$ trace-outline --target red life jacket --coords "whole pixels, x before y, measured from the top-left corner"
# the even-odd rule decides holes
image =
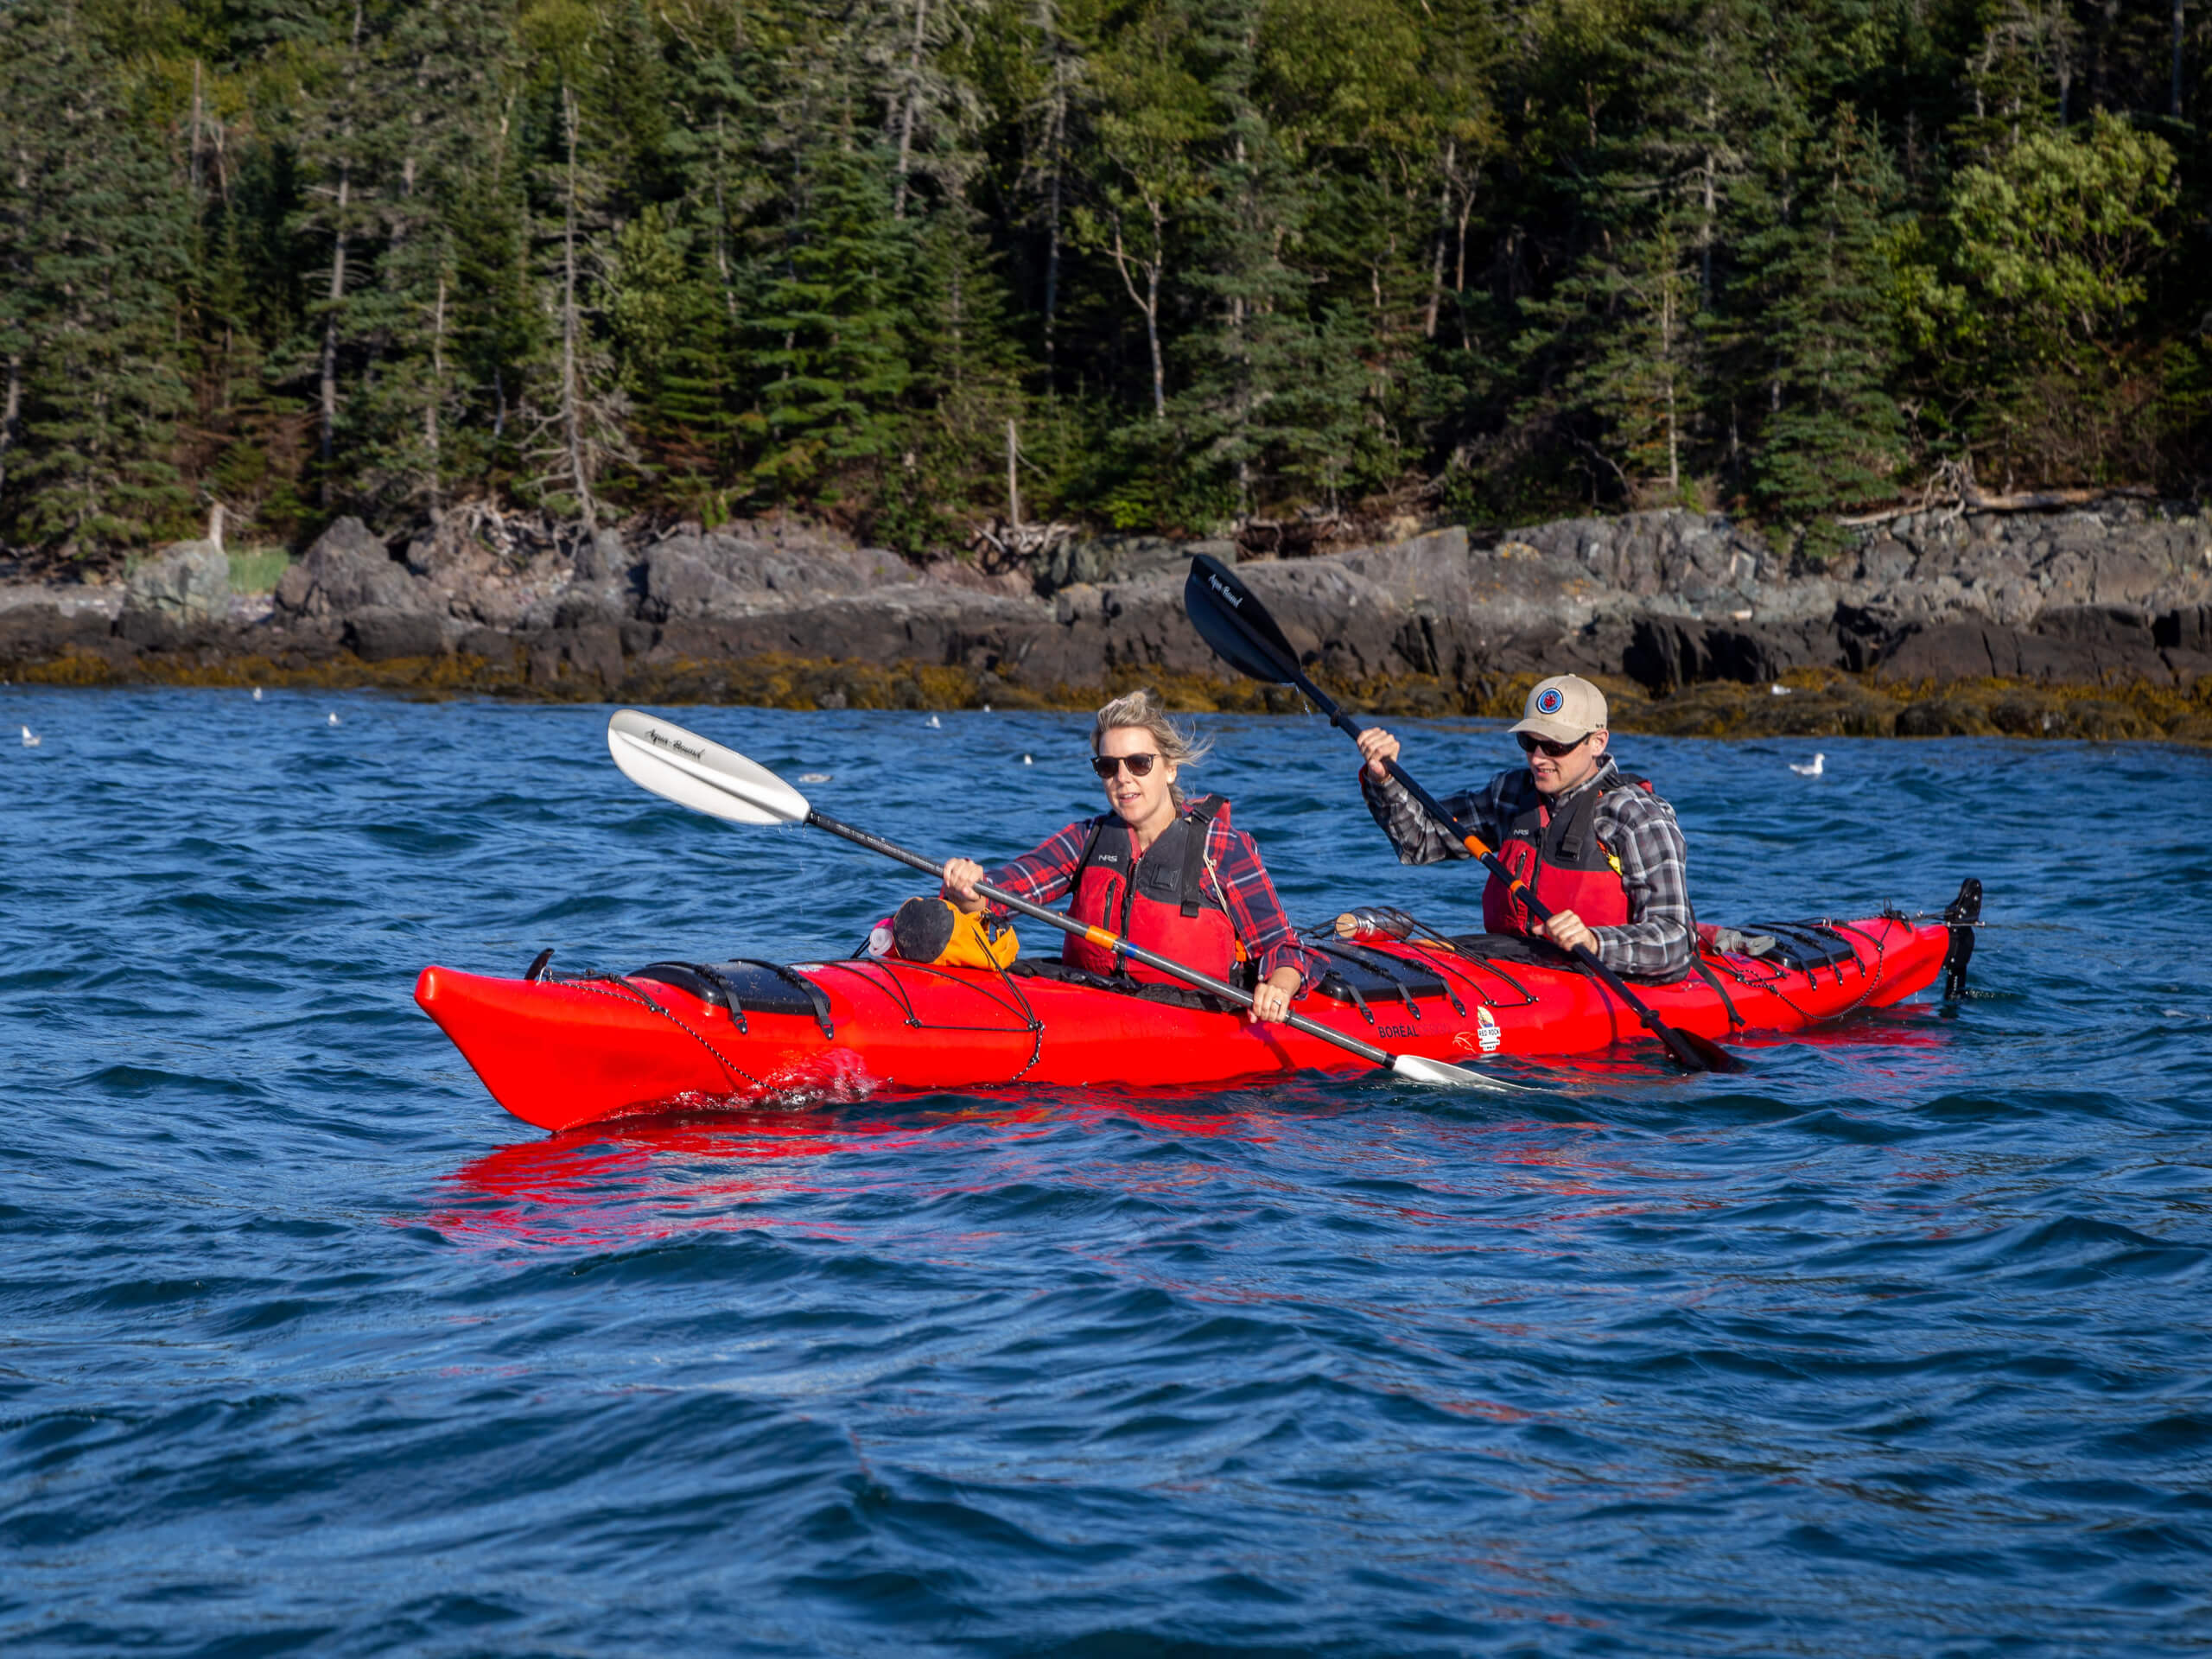
[[[1609,782],[1570,797],[1562,810],[1554,811],[1541,799],[1509,825],[1497,852],[1500,860],[1551,912],[1571,911],[1591,928],[1623,925],[1630,920],[1629,901],[1617,858],[1597,836],[1595,820],[1600,797],[1621,789],[1638,787],[1653,793],[1649,779],[1618,772]],[[1531,935],[1531,916],[1521,898],[1493,872],[1485,886],[1483,899],[1484,923],[1487,932]]]
[[[1229,824],[1229,803],[1217,795],[1192,801],[1140,857],[1133,830],[1112,814],[1094,825],[1077,868],[1069,915],[1218,978],[1227,978],[1243,953],[1228,912],[1203,883],[1205,849],[1211,821]],[[1102,976],[1122,973],[1142,982],[1173,983],[1166,976],[1071,934],[1063,943],[1063,961]]]

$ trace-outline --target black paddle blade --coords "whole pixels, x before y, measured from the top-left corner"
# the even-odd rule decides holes
[[[1290,683],[1300,677],[1299,656],[1260,602],[1227,568],[1208,555],[1193,556],[1184,593],[1186,612],[1196,630],[1218,656],[1242,674],[1267,683]]]
[[[1747,1068],[1743,1061],[1708,1039],[1688,1031],[1669,1028],[1669,1046],[1674,1049],[1677,1058],[1692,1070],[1722,1074],[1740,1073]]]

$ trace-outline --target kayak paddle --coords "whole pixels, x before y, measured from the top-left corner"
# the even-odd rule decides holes
[[[1263,683],[1293,685],[1335,726],[1356,739],[1366,728],[1318,688],[1303,671],[1298,655],[1261,602],[1229,569],[1210,556],[1194,556],[1185,588],[1185,609],[1195,628],[1217,654],[1243,674]],[[1707,1038],[1669,1026],[1586,945],[1577,945],[1571,954],[1628,1007],[1686,1071],[1733,1072],[1745,1069],[1742,1062]],[[1478,837],[1470,833],[1395,760],[1385,763],[1388,772],[1426,812],[1512,891],[1538,920],[1548,921],[1553,914]]]
[[[610,716],[607,736],[612,757],[624,774],[646,790],[702,813],[731,822],[753,824],[799,823],[820,829],[935,877],[942,864],[812,809],[803,795],[768,769],[722,746],[639,711],[624,709]],[[975,890],[987,899],[1243,1007],[1253,1003],[1251,994],[1126,940],[981,882]],[[1430,1084],[1472,1084],[1501,1091],[1522,1087],[1454,1065],[1415,1056],[1393,1054],[1293,1013],[1281,1022],[1411,1080]]]

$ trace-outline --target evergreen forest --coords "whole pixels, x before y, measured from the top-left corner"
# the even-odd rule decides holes
[[[1816,529],[1965,465],[1986,489],[2098,486],[2201,494],[2212,459],[2212,211],[2201,123],[2212,87],[2212,4],[2181,0],[0,0],[0,543],[46,562],[105,562],[189,531],[219,501],[238,535],[294,545],[341,512],[389,524],[474,499],[601,524],[806,511],[907,552],[962,545],[977,521],[1018,512],[1123,530],[1202,534],[1401,505],[1489,524],[1678,502]]]

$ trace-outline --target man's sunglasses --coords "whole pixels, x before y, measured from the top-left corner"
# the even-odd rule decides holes
[[[1091,762],[1092,768],[1099,779],[1110,781],[1116,774],[1118,769],[1125,765],[1132,776],[1141,779],[1149,775],[1158,757],[1156,753],[1147,753],[1119,757],[1095,756]]]
[[[1524,733],[1516,734],[1516,741],[1524,753],[1533,754],[1540,751],[1548,757],[1555,759],[1566,756],[1587,741],[1588,734],[1568,742],[1561,743]]]

